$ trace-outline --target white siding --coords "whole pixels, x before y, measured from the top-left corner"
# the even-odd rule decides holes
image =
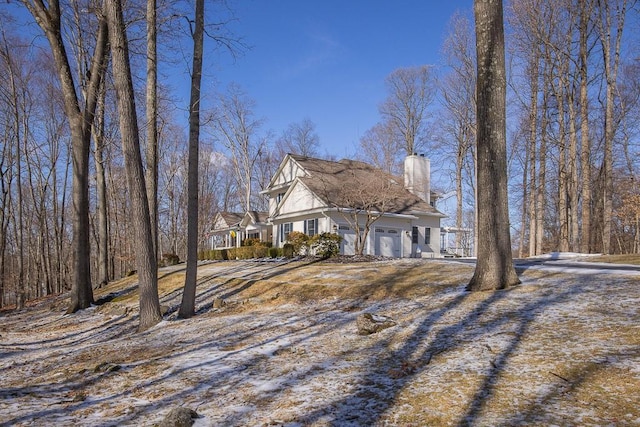
[[[305,171],[299,167],[297,163],[290,158],[285,164],[279,174],[275,178],[273,185],[275,187],[289,183],[293,181],[297,177],[306,175]]]
[[[324,203],[308,190],[305,186],[298,182],[290,189],[290,191],[282,202],[278,215],[286,215],[290,213],[297,213],[306,212],[310,210],[325,207]]]

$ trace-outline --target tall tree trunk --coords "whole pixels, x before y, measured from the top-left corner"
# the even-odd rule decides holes
[[[506,121],[506,81],[502,0],[474,0],[474,9],[476,28],[477,66],[477,99],[478,201],[478,255],[476,269],[467,289],[473,291],[503,289],[519,283],[513,264],[510,231],[507,190]]]
[[[598,26],[604,64],[605,90],[606,95],[605,106],[604,153],[602,168],[603,174],[603,185],[602,208],[603,212],[602,237],[602,252],[608,255],[611,251],[611,230],[613,211],[613,142],[615,134],[614,121],[614,93],[616,84],[623,30],[626,12],[626,0],[605,1],[598,0],[599,14]],[[615,20],[617,24],[614,32],[612,28],[613,15],[612,8],[615,7]]]
[[[537,157],[538,96],[539,88],[539,72],[540,68],[539,61],[539,52],[536,47],[528,69],[530,84],[529,126],[528,142],[529,148],[529,207],[528,211],[529,215],[529,256],[534,256],[539,255],[539,249],[536,243],[538,234],[543,232],[538,227],[537,215],[539,214],[538,209],[538,202],[537,198],[538,188],[541,184],[537,180],[537,169],[536,165]]]
[[[548,117],[546,113],[549,105],[549,98],[548,91],[544,90],[542,96],[542,103],[540,111],[542,112],[540,119],[540,142],[538,158],[538,174],[536,192],[537,201],[536,206],[536,214],[535,216],[537,233],[536,236],[536,253],[541,254],[544,250],[544,222],[547,204],[546,187],[547,155],[548,129]],[[545,81],[543,87],[548,87],[548,80],[550,77],[546,71],[543,76]]]
[[[0,308],[5,305],[5,280],[6,264],[7,260],[6,255],[6,251],[8,236],[7,236],[9,221],[10,189],[13,179],[10,171],[12,160],[12,156],[9,144],[2,144],[2,151],[0,154]],[[5,133],[8,131],[5,128]]]
[[[25,280],[25,267],[24,220],[24,201],[22,185],[22,149],[21,145],[22,141],[18,113],[17,111],[18,107],[16,103],[16,142],[14,160],[15,158],[16,172],[16,237],[18,265],[16,289],[17,301],[17,309],[21,310],[24,306],[26,293]],[[14,101],[17,103],[18,99],[14,97]]]
[[[198,188],[199,144],[201,99],[200,95],[201,85],[203,53],[204,18],[204,0],[196,0],[195,19],[195,28],[193,32],[194,47],[193,52],[193,72],[191,80],[191,88],[189,112],[189,145],[188,168],[187,241],[187,266],[183,296],[179,312],[179,317],[186,318],[193,316],[195,309],[195,302],[197,271],[198,225]]]
[[[463,175],[464,159],[467,153],[465,131],[461,131],[457,149],[455,178],[456,194],[456,228],[458,229],[455,234],[455,238],[456,252],[462,247],[462,235],[461,230],[463,227],[463,207],[464,209],[463,200]],[[462,256],[469,256],[465,252]]]
[[[107,50],[107,24],[99,15],[99,25],[96,37],[96,44],[90,67],[90,77],[83,102],[79,100],[63,38],[61,24],[62,17],[59,0],[55,0],[47,2],[22,0],[44,32],[52,51],[56,72],[60,80],[64,109],[69,121],[72,141],[73,187],[72,192],[73,216],[72,220],[73,236],[73,270],[71,300],[67,312],[71,313],[89,306],[93,301],[90,268],[90,254],[89,195],[89,175],[90,129],[94,116],[99,85],[104,73]]]
[[[567,203],[568,227],[568,231],[569,251],[578,251],[578,230],[579,226],[578,217],[578,182],[577,151],[577,143],[578,139],[576,125],[577,117],[575,108],[573,92],[570,92],[567,103],[568,111],[568,122],[569,128],[568,135],[569,141],[568,158]],[[573,91],[569,87],[568,90]]]
[[[582,202],[581,221],[582,225],[581,242],[581,252],[586,253],[591,253],[592,249],[592,237],[591,228],[592,208],[591,206],[592,200],[591,154],[591,142],[589,133],[588,86],[588,25],[591,13],[592,1],[588,1],[580,6],[579,43],[579,66],[580,88],[580,119],[581,147],[580,154],[582,181],[581,192]]]
[[[525,247],[527,223],[528,217],[529,217],[528,208],[529,197],[528,196],[531,191],[529,183],[528,184],[530,161],[530,154],[529,152],[531,148],[529,143],[525,140],[525,150],[522,174],[522,196],[521,221],[520,234],[518,244],[518,257],[523,259],[525,252]]]
[[[568,154],[567,156],[565,129],[564,102],[564,97],[562,93],[556,92],[556,98],[558,101],[558,124],[559,144],[558,167],[558,205],[559,235],[558,250],[562,252],[569,252],[569,227],[567,201],[567,172],[566,168]]]
[[[10,117],[11,123],[9,126],[13,128],[14,132],[13,139],[16,142],[14,147],[15,151],[11,156],[14,161],[15,166],[16,202],[14,217],[15,230],[16,234],[17,258],[17,280],[15,284],[16,302],[16,308],[19,310],[24,307],[25,297],[25,275],[24,214],[23,210],[24,202],[22,184],[22,147],[23,139],[26,139],[26,129],[22,124],[20,103],[25,101],[20,99],[17,84],[17,68],[10,53],[8,43],[4,36],[3,39],[2,54],[6,61],[7,65],[10,92],[9,97],[11,105]]]
[[[157,93],[157,9],[156,0],[147,0],[146,21],[147,19],[147,69],[146,92],[146,115],[147,121],[146,125],[147,137],[146,162],[146,178],[147,194],[152,230],[152,237],[156,259],[158,256],[158,127],[157,112],[158,108]]]
[[[113,75],[118,104],[120,129],[127,179],[131,201],[131,219],[133,225],[137,268],[139,281],[140,307],[140,319],[139,330],[145,330],[159,322],[162,318],[160,311],[157,282],[157,262],[153,245],[152,234],[140,145],[133,87],[129,59],[129,54],[123,17],[121,0],[106,0],[106,14],[109,24],[109,37],[111,46]]]
[[[109,281],[109,256],[108,252],[109,246],[107,192],[105,162],[106,162],[104,154],[105,146],[104,126],[105,112],[105,101],[106,93],[103,82],[100,92],[93,132],[95,147],[96,191],[97,202],[96,207],[96,218],[98,234],[98,257],[97,264],[98,268],[97,287],[99,288],[105,286]]]
[[[476,132],[476,145],[473,149],[473,156],[474,160],[473,164],[474,176],[475,180],[473,188],[474,198],[474,222],[473,245],[472,256],[477,258],[478,254],[479,230],[479,224],[478,201],[479,197],[478,184],[478,158],[477,135],[477,129]],[[477,111],[477,105],[476,108]]]

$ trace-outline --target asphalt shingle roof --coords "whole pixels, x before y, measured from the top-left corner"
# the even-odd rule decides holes
[[[364,162],[349,160],[331,161],[295,155],[291,155],[292,159],[298,163],[309,175],[299,178],[312,192],[330,206],[341,207],[366,208],[366,204],[374,211],[402,214],[421,213],[441,214],[436,209],[425,201],[410,192],[404,187],[402,179],[393,176]]]

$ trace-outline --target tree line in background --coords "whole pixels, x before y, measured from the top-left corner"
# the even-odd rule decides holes
[[[638,2],[627,0],[563,0],[559,1],[523,0],[510,2],[505,11],[508,28],[506,37],[509,87],[507,111],[508,121],[511,227],[518,256],[530,256],[553,251],[572,251],[588,253],[640,253],[639,157],[640,117],[637,113],[640,99],[640,62],[636,54],[639,41],[637,32]],[[453,16],[443,50],[447,72],[439,79],[442,107],[438,113],[438,127],[432,135],[441,145],[435,149],[454,161],[451,174],[457,196],[456,226],[477,229],[475,208],[479,190],[476,185],[476,104],[474,48],[475,42],[471,23],[463,14]]]
[[[123,128],[122,105],[117,102],[118,80],[122,83],[118,97],[127,87],[127,71],[117,77],[112,35],[107,33],[108,17],[117,18],[121,1],[104,1],[115,10],[102,9],[102,2],[76,0],[63,3],[21,0],[49,43],[24,36],[8,14],[0,14],[0,125],[2,155],[0,159],[0,307],[79,286],[86,290],[140,269],[135,257],[140,254],[139,226],[130,212],[147,203],[152,247],[160,263],[165,255],[186,259],[189,196],[187,192],[189,177],[197,171],[196,192],[197,246],[206,247],[211,219],[220,211],[267,210],[266,200],[260,195],[286,152],[320,157],[320,141],[311,118],[293,123],[278,136],[266,129],[264,118],[256,117],[254,100],[236,83],[218,93],[206,94],[207,105],[197,105],[202,127],[198,156],[190,155],[186,126],[179,112],[191,109],[172,100],[172,89],[154,81],[150,70],[192,55],[193,46],[180,46],[175,40],[194,40],[194,6],[186,3],[129,2],[122,12],[129,48],[131,91],[138,111]],[[626,0],[524,0],[509,3],[505,11],[508,76],[508,163],[510,178],[511,228],[518,255],[534,255],[553,250],[614,253],[640,252],[640,205],[638,183],[640,64],[632,55],[638,41],[629,26],[638,19],[637,3]],[[455,226],[477,231],[475,206],[479,191],[476,182],[476,71],[475,38],[472,22],[462,13],[454,15],[443,48],[444,67],[424,66],[399,69],[387,76],[387,98],[379,105],[380,121],[361,138],[358,157],[396,175],[402,174],[401,161],[407,153],[424,152],[445,167],[435,171],[449,178],[438,184],[443,191],[455,190],[456,199]],[[244,47],[240,38],[228,33],[224,21],[231,19],[225,3],[216,3],[207,17],[204,33],[213,46],[204,55],[239,54]],[[145,198],[129,175],[134,170],[144,172]],[[149,29],[163,28],[156,36],[161,49],[149,48]]]

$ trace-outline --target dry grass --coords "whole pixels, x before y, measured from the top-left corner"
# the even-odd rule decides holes
[[[623,254],[619,255],[603,255],[585,258],[585,261],[592,262],[601,262],[619,264],[623,264],[640,265],[640,254]]]
[[[368,263],[340,264],[304,260],[291,262],[284,267],[265,273],[261,271],[244,277],[239,277],[238,269],[247,263],[230,261],[224,263],[224,270],[218,274],[210,275],[210,268],[218,268],[220,263],[200,268],[198,278],[199,287],[215,284],[222,284],[227,293],[233,293],[232,301],[260,300],[279,304],[327,299],[381,300],[388,298],[411,298],[438,292],[442,289],[468,281],[474,267],[460,264],[443,264],[433,268],[416,268],[416,263],[399,261],[389,262],[381,261]],[[96,291],[96,300],[111,295],[116,295],[110,302],[133,306],[138,303],[137,275],[112,282],[107,286]],[[183,268],[159,274],[158,285],[160,298],[166,297],[181,290],[184,285],[185,276]]]
[[[55,342],[54,350],[9,365],[26,371],[28,376],[7,375],[3,386],[12,391],[35,384],[47,384],[46,392],[66,405],[66,413],[80,425],[99,410],[102,416],[151,426],[165,408],[139,402],[198,402],[211,425],[281,425],[287,422],[316,426],[345,424],[386,426],[465,425],[468,418],[480,425],[630,425],[640,422],[640,372],[634,363],[640,359],[639,278],[578,276],[532,269],[521,272],[522,286],[496,293],[465,293],[460,290],[473,274],[473,266],[448,262],[403,260],[337,264],[305,260],[281,265],[231,261],[204,265],[199,268],[198,305],[201,315],[184,322],[168,322],[156,331],[135,334],[135,317],[138,301],[135,276],[115,282],[96,292],[96,298],[111,296],[98,313],[86,317],[95,323],[89,329],[74,317],[51,319],[46,306],[3,318],[3,333],[25,334],[24,344],[12,344],[11,353],[38,340]],[[374,336],[360,337],[353,332],[355,314],[377,307],[398,322],[398,326]],[[159,288],[162,303],[174,307],[180,300],[185,271],[176,269],[160,273]],[[41,397],[35,394],[13,399],[27,411],[38,413]],[[233,418],[230,408],[246,405],[255,418]],[[0,424],[13,418],[0,398]],[[124,315],[107,314],[110,305],[128,308]],[[213,298],[223,298],[228,304],[218,309],[211,308]],[[92,344],[76,349],[77,342]],[[123,369],[109,372],[114,365]]]

